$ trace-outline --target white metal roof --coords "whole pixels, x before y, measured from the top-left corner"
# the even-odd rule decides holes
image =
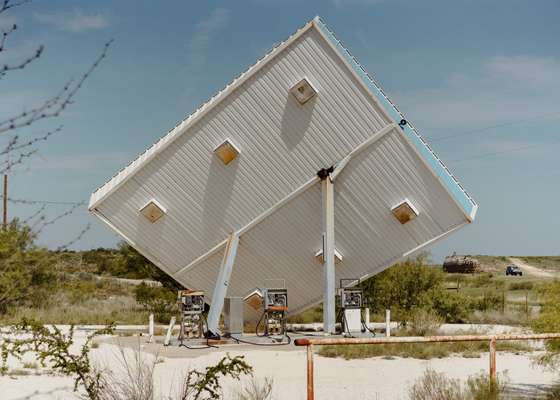
[[[315,256],[321,244],[321,200],[317,171],[345,160],[350,160],[335,181],[335,246],[343,255],[343,261],[336,266],[337,278],[362,278],[379,272],[401,258],[473,220],[477,206],[409,123],[399,127],[402,115],[318,17],[273,50],[91,195],[90,210],[154,263],[187,287],[206,290],[210,299],[228,233],[241,232],[239,247],[227,296],[244,296],[267,279],[286,279],[291,311],[299,311],[320,301],[322,297],[322,266]],[[391,207],[406,198],[411,199],[420,216],[402,226],[390,212]],[[288,91],[305,76],[319,93],[303,105],[299,104]],[[238,158],[226,166],[212,152],[227,138],[241,151]],[[138,211],[153,198],[166,209],[166,215],[153,224]]]

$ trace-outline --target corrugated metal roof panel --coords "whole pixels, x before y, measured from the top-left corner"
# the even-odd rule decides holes
[[[433,174],[423,166],[422,161],[409,145],[400,130],[395,129],[364,151],[344,169],[335,182],[335,235],[336,247],[343,255],[343,261],[336,264],[336,279],[362,278],[380,272],[407,254],[411,250],[466,223],[464,216],[457,209]],[[241,237],[234,268],[230,282],[228,296],[245,296],[257,287],[264,287],[266,279],[284,279],[289,292],[290,312],[298,312],[322,299],[322,264],[314,257],[321,245],[321,200],[320,187],[318,183],[276,211]],[[223,252],[221,251],[205,261],[178,275],[179,279],[203,289],[211,295]],[[419,216],[405,225],[400,225],[389,209],[404,198],[408,198],[419,211]]]
[[[470,215],[460,203],[407,130],[391,126],[393,117],[380,100],[353,70],[321,30],[321,23],[316,19],[243,75],[198,112],[179,126],[92,196],[92,210],[143,254],[187,287],[205,290],[210,300],[222,257],[224,241],[229,233],[251,225],[241,237],[228,295],[242,297],[269,278],[286,278],[292,312],[318,303],[322,296],[322,266],[315,258],[321,239],[321,198],[318,185],[311,180],[319,170],[336,164],[358,147],[366,145],[363,151],[352,158],[335,182],[336,247],[343,253],[344,261],[336,266],[337,278],[359,278],[382,270],[399,258],[468,222]],[[396,220],[389,209],[405,198],[409,198],[420,212],[420,216],[403,226]],[[288,91],[305,76],[318,93],[302,106]],[[228,138],[241,152],[227,167],[212,151]],[[156,223],[149,222],[138,210],[153,198],[167,211]],[[252,221],[270,211],[270,215],[252,227]],[[279,208],[279,201],[290,198]],[[371,144],[372,137],[380,138]]]
[[[464,211],[471,221],[474,220],[478,207],[476,203],[444,164],[440,158],[435,154],[428,144],[420,135],[411,123],[404,116],[394,103],[390,99],[372,77],[361,65],[357,60],[319,17],[315,18],[316,25],[325,37],[346,61],[363,83],[369,88],[371,93],[378,99],[380,104],[396,123],[407,122],[402,127],[408,138],[419,153],[422,159],[430,168]]]
[[[307,31],[277,56],[274,64],[265,67],[249,79],[218,106],[205,115],[184,134],[177,138],[114,192],[130,192],[129,187],[143,187],[142,195],[127,200],[116,194],[123,203],[118,204],[109,196],[95,207],[105,214],[111,214],[111,207],[118,207],[120,216],[128,220],[138,219],[138,210],[152,198],[156,199],[168,210],[168,214],[153,226],[145,226],[140,232],[132,225],[122,226],[123,232],[135,242],[148,243],[155,229],[168,231],[174,234],[167,244],[152,250],[159,259],[172,255],[175,260],[168,268],[175,272],[177,263],[187,264],[223,240],[227,233],[246,224],[305,182],[320,169],[333,164],[387,124],[366,91],[350,76],[344,74],[345,66],[315,29]],[[290,94],[288,89],[303,76],[309,76],[319,94],[302,107]],[[229,138],[240,150],[238,158],[226,167],[212,152],[225,138]],[[189,246],[179,245],[180,239]]]

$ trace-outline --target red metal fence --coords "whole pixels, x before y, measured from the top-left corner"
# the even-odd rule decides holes
[[[480,341],[489,341],[489,373],[490,379],[496,379],[496,341],[531,340],[560,339],[560,333],[543,333],[545,334],[503,335],[468,335],[446,336],[406,337],[388,337],[356,338],[301,338],[295,340],[295,346],[307,346],[307,400],[314,400],[314,364],[313,357],[315,345],[323,346],[326,345],[351,345],[364,344],[369,345],[399,343],[416,343],[439,342]]]

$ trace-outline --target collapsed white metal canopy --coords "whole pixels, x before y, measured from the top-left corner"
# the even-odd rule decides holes
[[[333,168],[329,178],[334,190],[334,245],[340,257],[334,268],[335,278],[364,278],[380,272],[399,260],[472,221],[478,207],[419,135],[321,20],[317,17],[269,53],[161,139],[104,185],[92,194],[89,207],[92,212],[156,265],[188,288],[205,290],[211,299],[219,275],[228,238],[233,234],[239,241],[227,286],[227,296],[246,296],[269,279],[285,279],[292,314],[321,302],[324,293],[323,264],[317,253],[323,250],[324,212],[319,170]],[[419,215],[402,225],[393,214],[391,209],[406,199]],[[302,105],[290,90],[305,78],[317,93]],[[234,157],[227,165],[213,152],[226,142]]]

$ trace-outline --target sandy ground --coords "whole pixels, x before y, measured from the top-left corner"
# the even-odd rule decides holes
[[[149,363],[157,360],[154,377],[156,398],[165,399],[177,392],[181,379],[189,369],[195,368],[200,370],[219,361],[225,354],[244,355],[248,363],[254,367],[256,379],[274,378],[274,399],[305,399],[306,377],[305,350],[291,346],[267,348],[244,345],[222,345],[219,349],[191,350],[174,346],[164,347],[159,343],[146,344],[146,337],[125,337],[121,338],[106,338],[92,354],[96,363],[112,370],[114,374],[122,374],[120,348],[129,358],[139,353],[142,360]],[[479,358],[468,358],[452,357],[443,359],[423,360],[397,358],[393,359],[376,358],[350,361],[315,356],[315,383],[317,399],[337,399],[346,398],[379,400],[384,399],[405,399],[409,385],[429,367],[439,372],[444,372],[450,377],[463,379],[482,370],[488,371],[488,355],[484,354]],[[34,376],[0,377],[0,398],[7,400],[31,399],[35,400],[76,399],[77,395],[72,392],[72,378],[56,376],[40,375]],[[555,382],[556,375],[532,364],[532,355],[517,355],[509,353],[499,353],[497,359],[498,371],[507,371],[511,384],[509,390],[520,395],[541,391]],[[233,381],[225,381],[225,399],[235,399],[235,394],[241,383]],[[9,360],[11,367],[21,367],[15,360]],[[84,339],[78,339],[78,345]]]
[[[514,257],[509,257],[509,260],[514,264],[518,266],[522,269],[523,273],[529,275],[542,278],[554,278],[558,276],[558,274],[552,273],[528,264],[522,260]]]

